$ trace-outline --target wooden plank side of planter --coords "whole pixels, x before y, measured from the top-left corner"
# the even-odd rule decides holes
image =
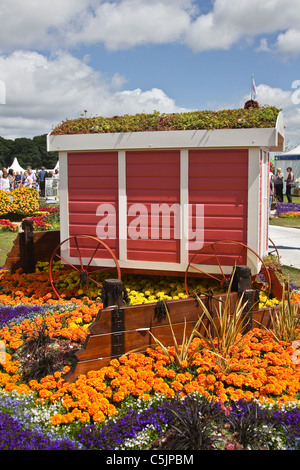
[[[124,311],[124,330],[129,330],[149,327],[160,324],[168,324],[167,316],[159,321],[156,315],[156,311],[157,303],[126,306],[121,309]],[[171,322],[177,323],[186,319],[187,322],[198,318],[202,313],[202,309],[196,298],[192,298],[170,301],[166,303],[170,316]],[[113,306],[106,309],[100,310],[94,323],[89,328],[91,335],[97,335],[112,332],[112,315],[114,310]],[[221,294],[210,300],[210,299],[204,296],[200,298],[211,314],[215,314],[215,310],[219,305],[219,301],[224,302],[227,294]],[[232,312],[237,299],[237,293],[232,293],[230,297],[230,304]]]
[[[53,251],[60,242],[60,231],[42,231],[40,232],[33,232],[34,242],[34,260],[36,264],[39,261],[48,261],[49,263]],[[24,233],[20,232],[14,241],[13,246],[11,250],[8,254],[3,268],[14,272],[18,269],[22,268],[24,272],[25,264],[24,265],[25,258],[25,254],[24,252],[25,248]]]
[[[163,318],[159,322],[155,315],[156,304],[148,304],[122,307],[124,308],[118,309],[122,312],[123,320],[120,324],[121,328],[114,330],[116,326],[112,316],[119,311],[112,307],[100,310],[95,322],[89,327],[90,333],[82,350],[76,354],[77,362],[70,373],[66,376],[66,380],[74,380],[83,371],[92,370],[97,363],[100,368],[110,358],[117,357],[115,345],[120,346],[124,354],[134,350],[144,351],[155,342],[150,332],[166,347],[174,345],[173,332],[179,345],[182,343],[184,327],[186,327],[186,334],[188,338],[203,311],[196,298],[169,301],[167,303],[173,330],[172,334],[167,318]],[[217,328],[219,324],[215,310],[219,306],[220,300],[225,301],[226,294],[222,294],[215,299],[203,297],[203,303],[207,305]],[[203,335],[209,322],[207,317],[203,317],[203,321],[199,329]],[[230,297],[230,305],[232,312],[237,299],[237,293],[232,293]]]
[[[122,339],[124,346],[124,352],[127,353],[134,350],[145,351],[148,346],[156,344],[155,342],[150,333],[150,332],[163,344],[170,347],[173,343],[173,339],[172,332],[168,324],[149,328],[145,328],[134,330],[90,336],[88,343],[88,347],[77,354],[77,358],[80,360],[89,360],[112,355],[113,343],[115,340]],[[180,345],[182,341],[185,323],[183,321],[172,325],[174,335]],[[197,320],[186,322],[186,335],[190,335],[195,325]]]
[[[272,316],[276,315],[279,311],[281,309],[281,305],[280,305],[273,307],[269,307],[257,310],[252,313],[252,328],[271,328],[272,324]]]

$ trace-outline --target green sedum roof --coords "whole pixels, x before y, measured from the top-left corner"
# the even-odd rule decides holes
[[[197,111],[169,114],[163,114],[156,112],[150,114],[142,113],[142,114],[118,116],[107,118],[99,116],[91,117],[83,117],[71,120],[67,119],[63,121],[52,130],[51,135],[110,133],[138,132],[161,131],[184,130],[200,130],[227,129],[250,128],[275,128],[278,115],[281,110],[271,106],[268,107],[231,109],[216,111]]]

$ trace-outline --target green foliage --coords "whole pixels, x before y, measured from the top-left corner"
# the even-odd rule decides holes
[[[195,325],[189,337],[187,336],[186,331],[186,318],[184,321],[183,336],[182,341],[180,346],[178,344],[173,328],[168,308],[164,300],[165,309],[168,320],[169,326],[171,331],[173,343],[175,351],[174,362],[175,362],[176,370],[180,370],[183,360],[190,364],[196,352],[196,349],[193,354],[190,354],[189,348],[193,340],[197,334],[197,331],[202,321],[202,316],[198,320]],[[168,351],[168,347],[163,345],[150,331],[150,334],[154,340],[157,345],[160,346],[163,352],[170,360],[172,363],[172,358]]]
[[[243,294],[234,306],[233,311],[231,311],[231,302],[230,298],[233,279],[232,275],[225,302],[219,302],[218,308],[215,308],[215,319],[206,306],[200,298],[196,295],[197,300],[203,311],[201,318],[205,315],[209,321],[209,328],[203,323],[205,335],[197,331],[196,335],[206,342],[209,347],[209,352],[215,355],[217,359],[217,363],[224,374],[228,374],[234,366],[234,362],[237,355],[244,347],[246,343],[251,338],[245,339],[243,334],[247,325],[247,317],[243,315],[247,303],[243,299]]]
[[[164,450],[214,450],[217,443],[222,442],[222,436],[218,431],[218,424],[220,424],[223,414],[222,410],[218,404],[213,401],[209,400],[205,397],[202,397],[198,400],[192,397],[187,399],[183,402],[178,398],[174,400],[176,406],[170,409],[174,424],[171,424],[171,432],[166,436],[166,440],[162,444],[161,448]]]
[[[202,129],[206,130],[213,129],[258,128],[275,127],[277,117],[280,110],[274,107],[259,107],[261,108],[239,109],[231,109],[216,111],[195,111],[182,113],[164,114],[157,112],[150,114],[145,113],[133,115],[115,116],[110,118],[106,118],[99,116],[89,118],[83,117],[71,120],[67,119],[53,129],[52,134],[76,134],[134,132],[184,130],[189,130]]]

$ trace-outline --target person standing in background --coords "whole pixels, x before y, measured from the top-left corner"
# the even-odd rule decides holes
[[[3,170],[2,176],[0,180],[0,189],[6,191],[10,191],[10,182],[8,176],[8,172],[5,170]]]
[[[40,192],[41,197],[45,197],[45,179],[47,175],[47,173],[44,166],[43,166],[39,172],[38,175],[38,180],[39,184]]]
[[[292,172],[292,168],[290,167],[287,168],[288,176],[286,180],[285,179],[286,185],[286,196],[287,194],[288,203],[292,203],[292,199],[291,190],[293,186],[292,185],[294,181],[294,176]]]
[[[25,171],[24,174],[25,179],[23,183],[23,187],[30,187],[30,188],[32,187],[32,183],[33,183],[32,179],[28,171]]]
[[[10,168],[8,171],[8,177],[10,184],[10,190],[14,189],[15,175],[15,174],[14,170]]]
[[[278,168],[276,174],[274,181],[275,187],[275,195],[278,201],[279,202],[283,202],[283,181],[284,175],[281,168]]]

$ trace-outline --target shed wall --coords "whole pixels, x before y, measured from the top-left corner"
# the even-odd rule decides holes
[[[190,258],[184,255],[180,240],[175,233],[175,217],[170,217],[170,236],[165,239],[162,233],[163,218],[159,218],[159,226],[151,224],[151,214],[155,204],[179,205],[186,201],[193,209],[191,224],[193,229],[200,226],[197,221],[194,209],[197,204],[204,206],[204,246],[223,238],[247,244],[248,184],[248,149],[199,149],[184,151],[178,149],[138,150],[122,152],[125,162],[120,168],[120,151],[78,152],[68,153],[68,219],[69,227],[68,236],[84,234],[98,237],[97,228],[102,216],[97,212],[100,205],[109,204],[115,209],[116,238],[104,240],[119,259],[121,245],[121,268],[139,269],[144,261],[143,269],[159,269],[160,263],[174,271],[178,264],[178,271],[183,271]],[[128,230],[125,242],[119,239],[119,221],[127,219],[127,227],[135,227],[142,232],[138,239],[132,239]],[[222,254],[221,263],[231,267],[238,251],[237,247]],[[84,245],[84,256],[90,257],[92,248]],[[127,205],[120,204],[120,193],[126,194]],[[211,258],[202,261],[199,257],[199,264],[218,263]],[[139,204],[146,209],[146,217],[140,217]],[[99,250],[97,258],[108,258],[109,254]],[[127,208],[127,215],[118,213],[119,207]],[[70,252],[71,257],[76,257],[76,251],[74,247]],[[118,186],[120,181],[124,182],[122,192]],[[240,257],[239,264],[248,262]],[[183,194],[187,194],[186,200],[181,199]],[[191,250],[190,257],[194,254]]]

